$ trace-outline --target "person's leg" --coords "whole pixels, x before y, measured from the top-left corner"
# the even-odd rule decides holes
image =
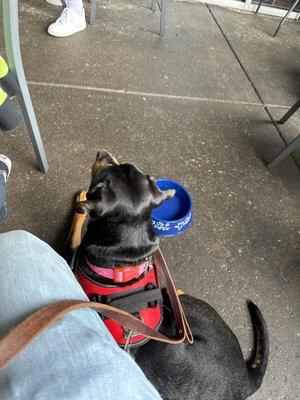
[[[79,13],[82,14],[83,7],[83,3],[82,0],[66,0],[65,2],[67,6],[68,7],[72,8]],[[44,0],[47,2],[54,5],[61,6],[63,5],[62,1],[60,0]]]
[[[85,14],[84,11],[83,4],[82,0],[66,0],[66,7],[62,12],[59,18],[52,24],[48,28],[48,34],[59,37],[64,37],[72,35],[86,28]]]
[[[110,335],[97,313],[91,310],[82,310],[69,313],[39,337],[13,361],[0,372],[1,400],[40,400],[55,400],[59,399],[70,400],[150,400],[160,399],[159,395],[130,356],[118,347]],[[0,338],[28,315],[44,305],[66,299],[88,300],[66,262],[45,243],[28,233],[21,231],[14,231],[0,235],[0,252],[1,256],[0,273]]]
[[[7,180],[9,176],[11,168],[11,162],[9,158],[5,156],[0,154],[0,221],[2,221],[7,215],[6,193],[7,185]]]
[[[66,0],[66,3],[67,7],[74,9],[79,15],[82,15],[84,11],[83,8],[83,4],[82,0]]]
[[[63,4],[61,0],[45,0],[46,2],[51,4],[54,5],[58,6],[62,6]]]

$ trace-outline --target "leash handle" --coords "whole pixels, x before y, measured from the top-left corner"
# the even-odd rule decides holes
[[[119,324],[132,331],[137,332],[151,339],[159,341],[164,343],[177,345],[183,343],[186,339],[189,343],[193,343],[193,337],[185,316],[172,279],[160,249],[154,255],[154,260],[158,269],[165,277],[167,291],[170,298],[179,335],[177,339],[171,339],[150,328],[141,321],[126,312],[108,305],[94,302],[75,300],[67,300],[58,302],[45,306],[29,316],[18,325],[11,330],[0,342],[0,369],[7,365],[32,342],[46,330],[55,322],[71,311],[89,308],[99,312],[106,317],[116,320]]]

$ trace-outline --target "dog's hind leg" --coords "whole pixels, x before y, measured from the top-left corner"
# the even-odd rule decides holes
[[[86,214],[82,214],[77,212],[75,212],[69,234],[66,242],[69,249],[72,253],[73,254],[79,245],[80,245],[82,236],[82,228],[86,218]],[[79,193],[76,199],[76,203],[83,201],[86,201],[86,192],[82,191],[83,192]]]

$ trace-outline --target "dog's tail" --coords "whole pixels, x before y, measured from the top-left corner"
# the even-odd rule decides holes
[[[249,300],[248,303],[248,308],[250,313],[254,334],[254,349],[252,354],[247,362],[246,362],[250,380],[251,394],[257,391],[260,387],[267,367],[269,355],[269,341],[266,323],[258,307],[254,303]]]

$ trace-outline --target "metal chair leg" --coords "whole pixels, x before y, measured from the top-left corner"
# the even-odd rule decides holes
[[[298,135],[290,144],[273,159],[267,164],[267,168],[271,168],[277,165],[282,161],[290,154],[294,151],[298,149],[300,149],[300,135]]]
[[[90,3],[91,3],[90,6],[90,23],[91,25],[95,23],[96,15],[96,0],[91,0]]]
[[[33,145],[39,168],[44,174],[48,169],[48,163],[38,126],[29,92],[27,85],[22,62],[19,40],[18,15],[18,0],[2,0],[4,32],[5,44],[8,63],[10,69],[14,75],[19,85],[19,91],[17,94],[30,137]]]
[[[286,20],[290,14],[294,9],[296,7],[300,0],[296,0],[285,16],[281,21],[278,26],[273,36],[273,37],[277,37],[276,36],[280,30],[281,28],[281,27]]]
[[[160,36],[162,36],[163,37],[165,33],[166,22],[167,4],[167,0],[161,0],[161,9],[160,26]]]
[[[278,122],[278,124],[284,124],[300,107],[300,100],[298,100],[287,112]]]
[[[150,10],[151,9],[153,11],[157,10],[156,9],[156,4],[157,0],[151,0]]]
[[[261,6],[263,2],[263,0],[260,0],[258,4],[257,8],[255,12],[255,15],[257,15]]]

